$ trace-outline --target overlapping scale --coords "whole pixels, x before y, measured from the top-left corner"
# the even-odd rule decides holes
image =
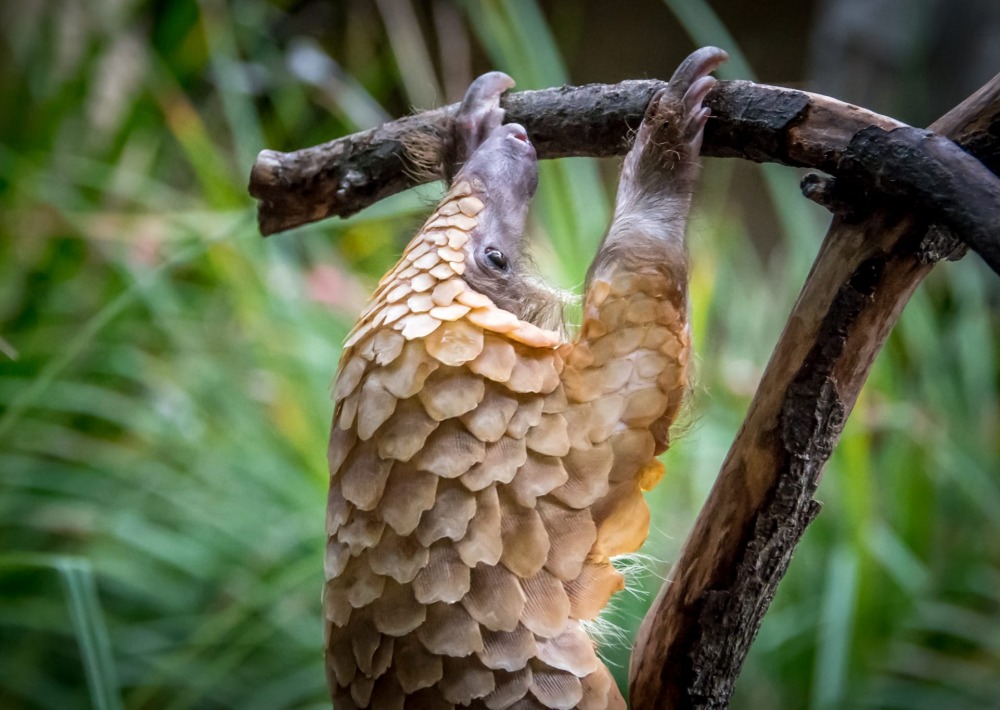
[[[465,609],[461,604],[434,603],[428,606],[426,622],[417,630],[417,637],[430,652],[443,656],[462,657],[481,652],[483,648],[483,641],[481,627]]]
[[[515,476],[522,465],[527,461],[527,450],[523,439],[504,436],[499,441],[486,444],[484,461],[470,468],[461,478],[462,483],[472,490],[479,490],[496,483],[509,483]]]
[[[382,677],[388,670],[392,663],[394,652],[395,638],[390,636],[383,635],[371,661],[371,674],[373,678],[378,679]]]
[[[431,604],[435,602],[455,603],[460,601],[469,591],[471,584],[471,566],[460,555],[459,549],[443,540],[430,547],[428,562],[415,578],[413,586],[416,599],[423,604]]]
[[[565,584],[565,587],[573,618],[586,620],[595,618],[605,606],[613,593],[624,588],[624,581],[621,574],[614,569],[610,562],[586,562],[583,567],[579,576]]]
[[[534,507],[526,507],[513,502],[505,504],[501,521],[501,530],[503,551],[500,559],[503,564],[522,579],[533,577],[544,565],[547,559],[550,546],[549,536],[539,513]]]
[[[495,382],[506,383],[509,379],[517,360],[517,354],[512,344],[506,340],[493,335],[485,335],[483,348],[477,358],[469,363],[469,369],[473,372]]]
[[[438,426],[438,421],[428,415],[418,398],[412,398],[399,402],[393,416],[380,431],[375,440],[378,454],[382,459],[407,462],[422,450],[428,438]]]
[[[461,419],[468,431],[481,441],[489,443],[497,442],[502,438],[519,406],[518,400],[494,387],[484,387],[483,397],[474,409],[462,415]]]
[[[442,423],[426,442],[423,449],[413,458],[413,465],[422,470],[432,472],[443,478],[457,478],[486,458],[486,444],[471,433],[456,418]]]
[[[469,523],[476,511],[476,504],[474,495],[462,486],[455,483],[449,485],[442,482],[438,490],[434,504],[430,509],[424,512],[414,534],[423,545],[428,546],[440,539],[446,538],[456,542],[465,536]]]
[[[438,361],[433,358],[429,357],[422,343],[418,341],[405,343],[402,349],[402,353],[387,367],[373,370],[369,375],[368,379],[376,379],[383,388],[398,399],[405,399],[413,396],[421,391],[427,378],[439,365]]]
[[[562,710],[573,710],[583,698],[583,688],[579,678],[572,674],[557,671],[541,664],[536,664],[533,668],[533,679],[529,692],[546,708],[556,708]]]
[[[538,501],[537,508],[551,541],[545,568],[564,581],[573,580],[579,575],[584,562],[597,536],[597,529],[588,510],[569,508],[557,502],[543,499]]]
[[[533,451],[529,451],[525,462],[518,470],[510,484],[505,488],[519,505],[530,508],[534,508],[539,497],[547,494],[565,483],[568,479],[568,475],[561,461],[558,457],[539,454]]]
[[[464,368],[449,367],[440,369],[428,378],[418,395],[420,401],[428,415],[438,421],[455,418],[474,410],[482,400],[485,394],[485,385],[481,377],[475,376]]]
[[[369,552],[369,560],[372,570],[378,574],[389,577],[401,584],[409,584],[427,564],[429,560],[429,550],[414,536],[401,536],[390,528],[384,531],[380,540]]]
[[[373,660],[376,652],[381,644],[382,636],[372,621],[369,612],[365,611],[354,615],[348,627],[350,642],[358,668],[362,673],[370,676],[373,675]]]
[[[485,699],[485,705],[492,710],[500,710],[511,707],[526,695],[533,680],[532,672],[530,666],[525,663],[516,670],[512,671],[494,671],[495,688]]]
[[[485,631],[483,635],[484,649],[478,655],[485,666],[492,669],[513,672],[519,671],[527,666],[529,660],[537,656],[538,650],[535,635],[520,623],[512,631]]]
[[[502,513],[496,488],[491,486],[480,491],[476,497],[476,512],[469,524],[465,536],[455,544],[455,548],[462,562],[471,569],[481,563],[488,565],[496,565],[501,558],[503,546],[502,535]]]
[[[570,625],[563,633],[551,638],[542,638],[538,640],[536,658],[553,668],[571,672],[579,678],[583,678],[597,671],[601,666],[591,640],[579,625]]]
[[[567,472],[567,482],[552,491],[553,497],[571,508],[583,508],[589,506],[606,494],[609,488],[608,477],[614,462],[612,448],[606,444],[601,443],[571,449],[568,455],[562,459]]]
[[[457,304],[434,307],[428,315],[444,322],[443,325],[425,339],[425,346],[430,354],[443,364],[454,366],[462,365],[480,356],[484,346],[484,335],[482,329],[461,319],[468,311],[468,307]]]
[[[385,528],[385,523],[373,513],[354,509],[351,513],[347,522],[340,526],[337,532],[337,538],[339,542],[348,546],[353,556],[357,556],[363,551],[378,543]]]
[[[358,707],[368,707],[375,680],[371,676],[358,674],[352,682],[350,690],[352,698]]]
[[[447,657],[443,659],[444,673],[442,680],[439,684],[442,694],[447,701],[459,705],[468,705],[474,699],[484,697],[495,689],[495,681],[493,672],[482,664],[475,655],[460,657]]]
[[[357,412],[357,430],[359,438],[363,440],[369,440],[375,432],[393,413],[398,399],[390,392],[376,378],[367,378],[362,385],[359,400]]]
[[[537,426],[541,421],[544,401],[539,397],[520,397],[519,406],[508,426],[507,434],[515,438],[520,439],[524,437],[532,427]]]
[[[560,413],[543,413],[538,423],[527,432],[526,445],[530,450],[539,454],[556,457],[562,457],[569,453],[570,449],[569,433],[565,417]]]
[[[602,667],[580,680],[584,691],[584,696],[579,706],[579,710],[626,710],[626,703],[617,689],[609,672],[606,668]]]
[[[486,631],[512,631],[517,628],[525,603],[524,593],[517,577],[504,566],[479,564],[472,570],[471,588],[462,602],[468,612]]]
[[[395,644],[394,665],[395,674],[402,689],[405,693],[410,694],[422,689],[434,686],[443,676],[443,661],[441,656],[428,650],[420,640],[414,635],[409,635],[397,639]]]
[[[427,607],[416,600],[411,586],[400,584],[390,579],[385,582],[384,590],[378,599],[371,605],[374,624],[381,633],[395,637],[407,634],[421,626],[426,618],[427,614]]]
[[[371,511],[379,502],[385,487],[393,461],[381,458],[374,442],[366,441],[356,446],[347,458],[341,478],[341,490],[345,499],[362,511]]]
[[[526,598],[525,608],[521,623],[538,637],[551,638],[561,633],[566,627],[570,617],[570,599],[561,581],[545,569],[541,569],[535,575],[521,580],[522,587]]]
[[[422,471],[410,465],[403,465],[396,463],[391,472],[380,504],[377,510],[379,517],[383,520],[399,535],[408,535],[414,531],[420,522],[423,512],[434,506],[439,478],[436,475]]]

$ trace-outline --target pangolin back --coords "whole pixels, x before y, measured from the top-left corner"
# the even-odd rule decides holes
[[[337,708],[623,708],[625,703],[580,623],[595,617],[623,582],[609,558],[636,550],[647,535],[649,513],[641,493],[657,481],[663,469],[654,456],[666,447],[666,430],[683,394],[689,347],[683,290],[658,268],[624,270],[612,263],[591,276],[580,337],[573,344],[500,308],[462,279],[471,235],[485,206],[466,181],[455,184],[388,274],[346,342],[335,387],[336,404],[331,442],[324,599],[327,674]]]

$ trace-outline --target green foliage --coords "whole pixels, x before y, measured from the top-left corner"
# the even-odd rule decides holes
[[[15,708],[297,708],[325,706],[320,614],[329,388],[341,341],[371,284],[390,264],[439,188],[392,199],[347,222],[329,222],[265,240],[258,237],[244,185],[252,157],[259,148],[295,149],[360,129],[441,92],[434,78],[442,46],[429,31],[383,17],[368,3],[300,6],[280,1],[64,2],[7,3],[0,11],[0,214],[0,680],[0,706]],[[734,707],[984,707],[1000,693],[1000,519],[997,290],[995,278],[972,257],[939,267],[906,309],[852,416],[819,492],[824,506],[784,580],[738,685]],[[824,230],[823,215],[802,202],[786,169],[764,172],[782,229],[770,258],[761,258],[734,204],[732,163],[710,163],[690,234],[698,379],[689,431],[667,455],[668,477],[650,497],[655,523],[631,594],[622,595],[609,617],[629,639],[707,494]],[[545,165],[533,219],[541,268],[562,284],[578,285],[608,216],[612,191],[594,163],[578,160]],[[465,39],[529,89],[570,81],[558,47],[532,0],[465,3]],[[705,2],[683,19],[695,44],[722,43]],[[603,650],[624,679],[628,655],[621,640]],[[305,36],[314,22],[333,28],[326,50]]]

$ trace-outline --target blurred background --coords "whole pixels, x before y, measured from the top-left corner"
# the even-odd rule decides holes
[[[329,221],[261,240],[245,184],[259,149],[293,150],[344,135],[409,112],[458,100],[472,77],[493,67],[510,73],[522,89],[667,76],[686,54],[704,43],[725,47],[733,57],[721,74],[824,92],[924,126],[1000,71],[1000,5],[993,0],[776,0],[636,0],[626,3],[545,0],[321,2],[317,0],[36,0],[0,6],[0,708],[326,708],[321,655],[320,601],[330,389],[340,343],[366,297],[442,190],[437,184],[386,201],[347,221]],[[852,415],[818,493],[824,510],[808,532],[774,601],[737,685],[733,708],[987,708],[1000,698],[1000,352],[1000,281],[971,256],[938,267],[908,305]],[[624,680],[629,640],[706,496],[828,224],[828,215],[799,197],[795,170],[709,159],[690,232],[697,382],[686,431],[666,457],[668,475],[649,499],[655,515],[650,539],[609,619],[602,652]],[[609,216],[618,162],[576,159],[544,164],[531,222],[539,267],[562,287],[577,288]]]

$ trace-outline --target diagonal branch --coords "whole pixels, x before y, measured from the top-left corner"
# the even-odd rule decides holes
[[[672,572],[639,631],[630,674],[632,703],[635,708],[725,708],[748,650],[800,538],[820,507],[813,497],[818,480],[876,356],[910,295],[937,260],[959,246],[933,229],[905,203],[853,204],[853,208],[870,209],[864,218],[838,216],[833,223],[766,370],[742,428]],[[996,170],[1000,143],[1000,75],[933,125]],[[856,143],[845,159],[861,174],[876,172],[863,155],[867,148]],[[978,185],[967,183],[964,187],[977,195]],[[849,185],[842,196],[861,193]],[[908,165],[898,164],[891,169],[906,172]]]

